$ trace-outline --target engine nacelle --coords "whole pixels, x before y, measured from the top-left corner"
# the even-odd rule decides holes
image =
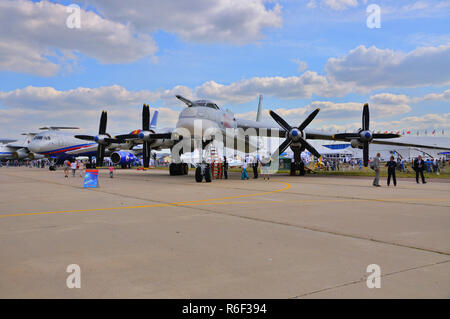
[[[117,152],[113,152],[110,157],[112,162],[116,165],[125,165],[134,163],[136,161],[136,157],[133,153],[125,151],[115,151]]]
[[[363,147],[363,142],[362,144],[359,140],[355,139],[352,139],[351,142],[351,147],[353,148],[357,148],[362,149]]]
[[[28,156],[29,152],[22,148],[23,149],[19,149],[12,154],[14,158],[14,159],[19,160],[26,158]]]
[[[38,154],[31,152],[29,153],[28,154],[28,158],[31,160],[35,160],[44,159],[45,157],[44,155]]]

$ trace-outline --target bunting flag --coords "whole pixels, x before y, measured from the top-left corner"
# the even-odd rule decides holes
[[[411,131],[407,131],[407,134],[411,134]]]
[[[435,135],[436,133],[435,129],[434,131],[433,129],[432,135]]]

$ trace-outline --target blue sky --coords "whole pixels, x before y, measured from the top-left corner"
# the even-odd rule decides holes
[[[4,137],[16,137],[20,133],[45,125],[78,125],[87,131],[95,130],[101,109],[110,111],[111,129],[117,132],[127,132],[139,126],[139,116],[142,102],[161,110],[161,125],[173,125],[182,104],[170,97],[181,92],[190,97],[208,98],[242,116],[254,116],[258,93],[264,94],[264,108],[277,110],[294,123],[299,123],[315,105],[323,109],[313,127],[329,130],[348,130],[357,128],[363,102],[370,102],[376,130],[450,130],[450,90],[450,1],[375,1],[381,9],[381,28],[368,28],[366,24],[368,2],[355,0],[277,1],[252,0],[242,1],[191,1],[193,9],[179,5],[180,1],[105,1],[101,0],[36,2],[6,0],[0,7],[0,16],[8,30],[1,28],[0,65],[0,134]],[[69,29],[63,25],[69,15],[61,5],[73,4],[81,6],[81,29]],[[178,16],[172,10],[171,5],[179,9]],[[89,94],[79,88],[92,89]]]

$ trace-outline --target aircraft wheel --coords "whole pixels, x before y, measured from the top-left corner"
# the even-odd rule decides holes
[[[189,168],[187,163],[183,163],[182,166],[183,175],[188,175],[189,169]]]
[[[212,181],[212,175],[211,168],[208,166],[209,167],[205,168],[205,181],[209,183],[210,182]]]
[[[170,176],[173,176],[174,174],[174,164],[172,163],[170,164],[169,165],[169,172]]]
[[[195,174],[195,178],[196,182],[201,183],[203,178],[201,170],[201,167],[200,166],[196,168]]]

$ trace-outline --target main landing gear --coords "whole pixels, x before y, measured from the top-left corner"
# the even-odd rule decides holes
[[[170,176],[184,175],[188,175],[189,169],[188,164],[186,163],[172,163],[170,164],[169,165],[169,170]]]
[[[208,183],[212,181],[212,173],[210,164],[203,162],[196,167],[195,178],[196,182],[201,183],[204,177],[206,183]]]

